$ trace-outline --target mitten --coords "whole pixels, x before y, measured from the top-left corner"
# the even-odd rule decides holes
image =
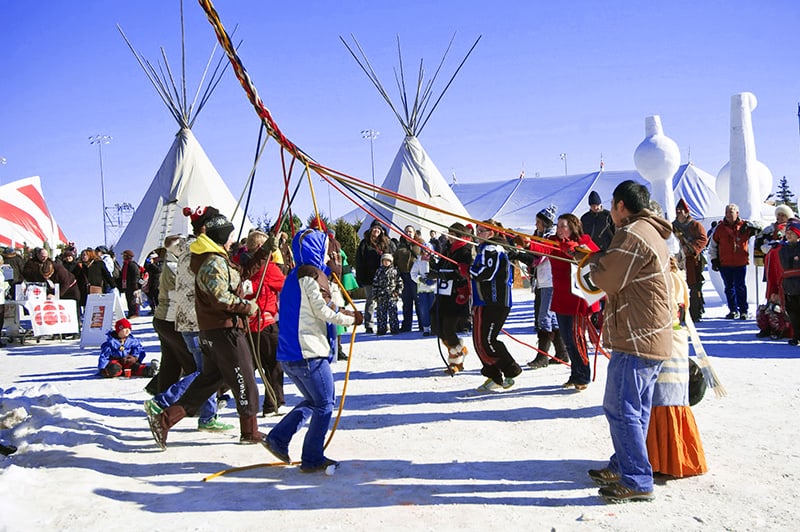
[[[715,271],[719,271],[720,265],[719,259],[713,259],[711,260],[712,270]]]

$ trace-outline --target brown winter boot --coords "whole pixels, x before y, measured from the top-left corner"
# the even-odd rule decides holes
[[[186,412],[182,406],[178,405],[173,405],[159,413],[157,410],[147,410],[147,415],[152,435],[156,443],[162,450],[166,450],[166,442],[169,429],[186,416]]]
[[[541,352],[537,354],[536,358],[527,363],[528,366],[533,369],[537,369],[549,366],[550,358],[542,353],[548,353],[553,339],[553,331],[538,331],[538,348]]]
[[[553,332],[553,342],[555,349],[555,359],[551,359],[549,363],[552,364],[558,364],[560,361],[569,364],[570,362],[569,355],[566,346],[562,337],[559,329],[555,329]]]
[[[264,444],[264,434],[258,430],[258,425],[257,416],[240,416],[240,444],[255,444],[257,443]]]

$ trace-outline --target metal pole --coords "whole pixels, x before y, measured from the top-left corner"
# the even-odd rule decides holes
[[[102,151],[102,145],[110,143],[112,137],[107,135],[96,135],[93,137],[89,137],[90,144],[97,144],[98,148],[100,168],[101,196],[102,208],[103,235],[104,241],[103,239],[104,246],[107,246],[107,227],[106,220],[105,201],[104,178]]]
[[[370,136],[370,146],[371,164],[372,184],[375,185],[374,159],[373,138],[374,137]]]
[[[4,157],[0,156],[0,165],[6,165],[7,161],[8,160]],[[2,180],[0,180],[0,185],[2,182]]]
[[[368,139],[370,142],[371,169],[372,179],[372,183],[375,187],[375,180],[374,157],[374,153],[373,142],[380,134],[380,132],[371,129],[367,129],[361,131],[362,138]]]
[[[560,157],[564,162],[565,174],[566,177],[568,175],[567,162],[567,153],[562,153],[561,152]]]

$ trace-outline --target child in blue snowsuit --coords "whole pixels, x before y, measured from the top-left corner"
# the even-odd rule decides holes
[[[159,365],[155,361],[148,365],[143,363],[146,354],[140,341],[131,334],[131,323],[124,318],[117,321],[113,331],[108,331],[106,340],[102,345],[98,365],[99,374],[104,377],[111,378],[121,376],[125,370],[130,369],[131,376],[153,377],[156,373]]]

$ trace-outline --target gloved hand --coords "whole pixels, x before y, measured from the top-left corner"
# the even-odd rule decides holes
[[[426,280],[427,278],[426,283],[427,285],[427,280],[435,280],[441,278],[441,273],[437,270],[431,270],[427,273]]]
[[[437,282],[436,280],[432,279],[429,277],[426,277],[422,278],[423,282],[428,286],[432,286],[436,284]]]
[[[131,355],[127,355],[122,359],[124,367],[125,366],[130,366],[138,362],[137,358]]]
[[[509,261],[514,261],[526,259],[528,254],[523,250],[516,248],[511,248],[506,251]]]
[[[258,304],[253,300],[248,300],[249,303],[248,316],[254,316],[258,314],[259,310]]]
[[[575,259],[579,262],[585,257],[594,253],[589,248],[582,246],[575,246],[571,252]]]
[[[761,229],[757,223],[750,221],[745,221],[741,227],[739,231],[743,234],[747,234],[754,235],[758,233]]]
[[[712,259],[711,262],[712,270],[715,271],[719,271],[720,265],[719,259]]]
[[[278,240],[274,235],[270,235],[266,241],[263,245],[270,253],[272,253],[278,250]]]
[[[364,320],[363,314],[359,311],[353,311],[353,316],[355,320],[354,325],[357,326],[363,324]]]

